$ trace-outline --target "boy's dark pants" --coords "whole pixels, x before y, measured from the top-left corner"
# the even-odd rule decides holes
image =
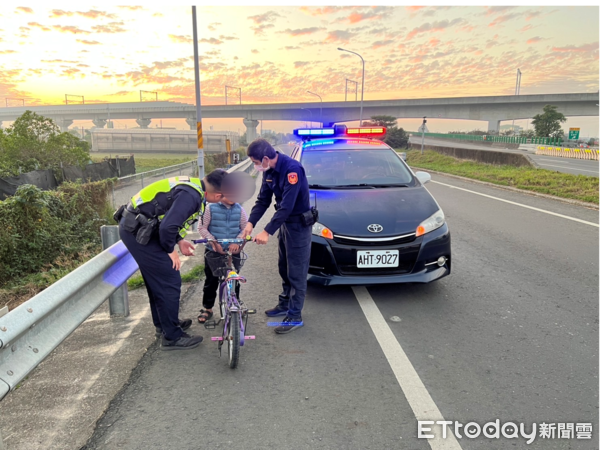
[[[205,257],[205,277],[206,275],[203,291],[203,307],[206,309],[213,309],[217,296],[217,292],[219,287],[219,278],[214,275],[206,259],[206,254],[210,252],[215,253],[206,248]],[[239,272],[240,268],[240,260],[234,254],[232,261],[235,269]],[[240,282],[235,283],[235,289],[236,297],[240,300]]]

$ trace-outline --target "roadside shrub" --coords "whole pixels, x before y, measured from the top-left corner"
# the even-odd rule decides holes
[[[108,223],[107,213],[111,210],[107,200],[107,195],[112,181],[103,181],[83,184],[71,183],[64,183],[55,191],[43,191],[33,185],[23,185],[18,188],[14,196],[0,202],[0,287],[14,283],[19,277],[51,269],[53,263],[61,258],[79,259],[82,251],[89,253],[91,247],[100,248],[100,226]]]

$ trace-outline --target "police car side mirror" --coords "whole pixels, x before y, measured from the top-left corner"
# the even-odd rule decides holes
[[[421,171],[418,171],[414,173],[417,178],[421,183],[421,184],[425,184],[431,180],[431,176],[429,173]]]

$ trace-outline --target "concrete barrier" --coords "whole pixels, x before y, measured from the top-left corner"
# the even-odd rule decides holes
[[[435,151],[442,154],[465,160],[470,160],[483,163],[497,165],[507,165],[519,167],[531,167],[536,168],[540,167],[525,154],[504,152],[489,150],[444,147],[427,145],[426,149]],[[420,150],[420,144],[411,143],[411,148]]]
[[[599,149],[575,148],[556,147],[546,146],[538,146],[536,150],[536,154],[550,156],[562,157],[567,158],[589,160],[599,160]]]

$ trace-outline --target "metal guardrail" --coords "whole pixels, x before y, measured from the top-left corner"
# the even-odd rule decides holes
[[[126,281],[139,269],[137,264],[123,243],[119,240],[93,258],[34,297],[4,315],[0,312],[0,401],[12,390],[100,306],[110,297],[110,317],[129,316]],[[117,226],[104,226],[102,233],[105,247],[118,238]],[[246,172],[252,168],[252,161],[248,158],[227,171],[240,171]],[[3,443],[0,437],[0,450]]]
[[[562,143],[562,139],[548,138],[543,138],[537,137],[533,138],[529,138],[514,136],[481,135],[455,134],[431,133],[424,133],[425,137],[444,139],[455,139],[468,141],[481,142],[511,143],[526,144],[559,145]],[[415,136],[420,136],[420,133],[415,133]]]
[[[144,177],[146,179],[158,176],[162,176],[166,178],[166,174],[178,171],[182,171],[189,168],[197,167],[197,160],[193,160],[186,163],[175,165],[165,167],[127,176],[118,178],[119,183],[126,183],[133,182],[141,180],[142,185],[142,189],[144,186]]]

